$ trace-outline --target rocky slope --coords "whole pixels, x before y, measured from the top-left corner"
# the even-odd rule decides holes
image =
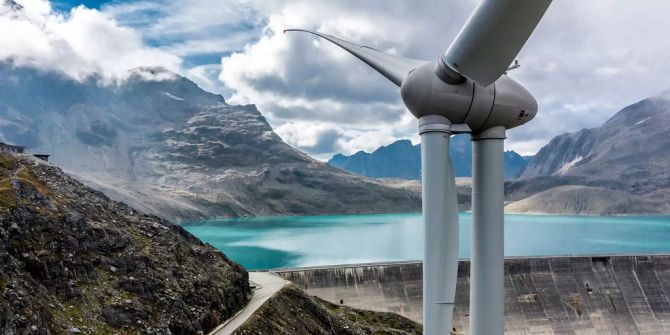
[[[662,214],[662,208],[647,201],[643,198],[626,192],[594,187],[574,185],[568,185],[549,189],[504,206],[507,212],[522,213],[564,214],[577,215],[609,215],[625,213],[630,214]]]
[[[549,144],[542,148],[530,162],[520,177],[527,178],[550,175],[573,176],[585,176],[595,180],[613,180],[618,179],[632,187],[636,184],[640,189],[649,190],[655,185],[662,186],[670,186],[666,166],[670,159],[670,154],[667,150],[670,139],[667,132],[670,128],[670,90],[661,94],[631,105],[618,112],[602,126],[562,135],[551,140]],[[648,179],[648,184],[641,182]]]
[[[28,146],[31,151],[51,154],[55,164],[116,200],[124,201],[141,210],[175,220],[219,216],[293,214],[360,213],[407,211],[417,211],[420,206],[419,196],[409,191],[386,187],[382,183],[338,170],[311,158],[284,143],[254,106],[236,106],[227,104],[222,97],[204,91],[191,81],[161,68],[142,68],[131,71],[126,79],[113,83],[103,83],[100,78],[90,78],[82,82],[73,81],[55,73],[50,73],[0,63],[0,140]]]
[[[65,175],[60,169],[27,156],[0,155],[0,334],[192,334],[209,331],[244,306],[250,294],[246,271],[212,247],[204,244],[181,228],[153,216],[143,214],[123,204],[109,200],[106,196]]]
[[[399,140],[389,145],[381,147],[371,153],[360,151],[350,156],[339,154],[332,157],[328,163],[333,166],[355,173],[373,178],[398,178],[419,180],[421,176],[421,149],[420,144],[414,145],[408,140]],[[458,135],[451,138],[450,152],[456,177],[472,177],[472,150],[469,135]],[[525,159],[514,151],[507,151],[504,156],[505,174],[505,179],[511,179],[517,176],[525,167],[527,163]]]
[[[594,206],[599,209],[594,212],[612,214],[637,213],[642,209],[651,213],[670,213],[670,172],[667,168],[670,164],[670,135],[670,90],[666,92],[626,107],[601,126],[596,128],[586,129],[556,137],[531,160],[521,176],[521,180],[508,185],[509,197],[515,200],[540,192],[545,192],[544,201],[529,201],[519,206],[535,212],[543,212],[560,208],[570,208],[569,202],[578,197],[598,199],[608,199],[617,193],[619,200],[630,199],[635,205],[627,206],[619,206],[617,201],[606,207]],[[581,185],[589,188],[556,188],[564,185]],[[609,195],[604,191],[595,192],[592,187],[615,192]],[[552,192],[556,192],[548,202],[546,197]],[[528,192],[529,188],[533,188],[535,192]]]
[[[472,179],[473,178],[457,177],[455,181],[457,189],[457,199],[460,211],[466,211],[471,209]],[[387,178],[383,178],[378,180],[388,186],[401,189],[405,189],[420,195],[421,193],[421,181],[417,180]]]
[[[396,314],[365,311],[339,305],[335,305],[315,297],[310,297],[294,286],[287,286],[263,306],[244,324],[236,331],[235,335],[269,334],[286,335],[306,334],[319,335],[370,335],[375,334],[382,335],[399,335],[422,334],[422,327],[417,323]]]

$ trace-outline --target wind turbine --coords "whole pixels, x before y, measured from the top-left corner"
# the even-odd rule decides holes
[[[448,334],[452,323],[458,264],[458,210],[454,175],[449,153],[449,139],[452,134],[471,133],[473,145],[472,240],[470,282],[470,333],[476,335],[495,335],[504,333],[504,192],[503,159],[506,130],[525,124],[535,116],[538,107],[535,99],[524,87],[506,75],[510,65],[531,34],[550,5],[552,0],[484,0],[475,11],[445,53],[435,61],[424,61],[393,56],[369,47],[360,46],[326,34],[299,29],[289,29],[285,31],[301,31],[311,33],[334,43],[366,63],[399,87],[403,101],[411,113],[419,119],[419,132],[421,137],[423,217],[425,242],[423,274],[423,299],[424,335]]]

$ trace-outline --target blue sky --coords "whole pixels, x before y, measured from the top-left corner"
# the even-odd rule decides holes
[[[100,9],[101,5],[112,2],[113,1],[52,1],[53,7],[59,10],[69,11],[72,8],[81,5],[91,8]]]
[[[416,121],[404,108],[396,87],[349,55],[335,47],[307,35],[282,33],[283,29],[296,27],[317,30],[391,53],[432,61],[445,50],[480,0],[435,0],[417,1],[393,0],[208,0],[71,1],[15,0],[29,10],[23,16],[0,16],[0,28],[15,32],[0,36],[0,59],[22,59],[26,64],[64,73],[78,80],[97,72],[110,79],[123,77],[129,68],[140,66],[163,66],[193,80],[204,89],[221,94],[231,103],[256,104],[280,136],[290,144],[323,160],[337,152],[350,154],[360,150],[370,151],[401,138],[418,139]],[[536,118],[526,126],[510,131],[506,147],[524,154],[533,154],[557,134],[600,125],[621,108],[670,88],[670,40],[666,37],[670,28],[670,0],[621,1],[601,0],[578,1],[556,0],[518,57],[522,67],[510,73],[539,99],[540,110]]]
[[[107,1],[103,0],[87,1],[71,1],[59,0],[50,2],[54,9],[66,14],[75,7],[81,6],[106,12],[114,12],[116,8],[131,7],[140,3],[148,4],[144,8],[130,9],[114,15],[115,19],[123,25],[139,30],[148,30],[166,15],[161,9],[171,2],[167,0],[143,1],[127,1],[119,0]],[[231,24],[226,22],[219,25],[213,24],[202,31],[176,32],[161,34],[154,34],[144,37],[144,41],[147,45],[160,48],[184,44],[190,39],[199,38],[209,39],[213,31],[225,32],[226,34],[250,32],[260,28],[252,22],[238,22]],[[236,48],[224,48],[203,52],[188,53],[181,56],[186,66],[190,67],[209,64],[218,64],[222,58],[242,49],[243,44],[238,44]],[[248,38],[245,42],[253,42],[254,38]]]

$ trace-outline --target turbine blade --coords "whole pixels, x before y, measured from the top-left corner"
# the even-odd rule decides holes
[[[483,86],[487,86],[496,81],[508,68],[534,30],[553,0],[484,0],[474,12],[444,55],[442,61],[452,69],[473,80]]]
[[[400,86],[409,72],[421,65],[428,62],[424,61],[406,58],[387,54],[373,48],[362,46],[337,38],[333,36],[312,31],[300,29],[287,29],[283,32],[294,32],[292,31],[304,32],[313,34],[329,41],[344,49],[370,66],[378,72],[398,86]]]

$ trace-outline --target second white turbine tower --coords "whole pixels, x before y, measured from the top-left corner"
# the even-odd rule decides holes
[[[519,126],[531,120],[537,112],[537,103],[531,94],[522,86],[504,74],[535,28],[550,5],[551,0],[484,0],[475,11],[447,51],[436,60],[431,62],[393,56],[368,47],[363,47],[322,33],[293,29],[286,31],[306,31],[328,40],[350,52],[401,88],[402,99],[412,114],[418,118],[422,145],[423,218],[425,235],[423,294],[424,335],[449,334],[452,323],[458,264],[458,218],[455,182],[449,153],[449,137],[457,133],[471,133],[473,141],[473,219],[471,264],[470,333],[476,335],[502,335],[504,331],[504,284],[503,145],[506,130]]]

